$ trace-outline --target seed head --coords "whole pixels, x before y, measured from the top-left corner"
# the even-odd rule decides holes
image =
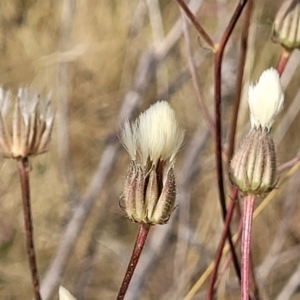
[[[272,40],[277,43],[279,43],[288,50],[292,50],[296,48],[299,48],[300,44],[300,0],[285,0],[282,4],[277,14],[273,25]]]
[[[260,128],[263,130],[269,131],[274,122],[275,118],[282,108],[284,100],[284,97],[282,89],[278,72],[275,69],[271,68],[262,73],[256,85],[250,85],[248,97],[248,102],[250,110],[250,117],[252,128]]]
[[[39,95],[21,87],[15,100],[10,91],[4,91],[0,86],[0,152],[6,157],[16,158],[21,157],[26,157],[40,154],[46,151],[50,140],[54,116],[50,106],[50,94],[44,99],[40,99]],[[12,103],[15,102],[13,107]]]
[[[175,156],[182,145],[184,136],[184,131],[180,128],[176,119],[174,111],[166,101],[161,101],[153,105],[147,110],[139,116],[135,122],[131,123],[129,121],[125,122],[121,132],[121,140],[131,159],[130,165],[128,169],[123,197],[122,206],[130,219],[138,223],[157,224],[163,224],[167,222],[174,208],[176,193],[176,187],[173,167],[174,169]]]

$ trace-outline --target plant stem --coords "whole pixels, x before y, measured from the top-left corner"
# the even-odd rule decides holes
[[[252,221],[254,205],[255,197],[254,195],[249,195],[244,198],[243,222],[242,241],[242,250],[241,273],[241,300],[249,300],[249,279],[250,257],[250,247],[251,235]]]
[[[177,1],[179,5],[186,14],[191,22],[192,22],[199,34],[208,45],[213,52],[215,52],[215,48],[216,48],[215,44],[211,38],[200,24],[193,13],[191,12],[183,0],[177,0]]]
[[[222,63],[224,51],[227,44],[229,38],[248,0],[239,1],[239,2],[233,15],[230,21],[221,38],[218,48],[217,52],[215,53],[214,68],[214,89],[215,93],[214,97],[215,125],[215,155],[217,178],[218,185],[219,199],[222,211],[223,220],[225,220],[227,212],[226,207],[225,195],[223,177],[222,152],[222,123],[221,104],[222,100],[221,85],[221,77]],[[228,239],[230,247],[232,254],[234,267],[237,275],[240,281],[240,269],[237,257],[232,240],[231,230],[228,227]]]
[[[124,299],[127,290],[136,267],[140,256],[144,246],[150,229],[150,225],[146,224],[141,224],[137,235],[135,244],[129,264],[125,275],[120,289],[116,300],[120,300]]]
[[[253,0],[248,0],[248,2],[245,9],[245,13],[242,30],[240,44],[240,53],[239,57],[237,74],[236,81],[235,96],[232,116],[230,128],[229,137],[228,162],[227,160],[228,166],[228,170],[229,168],[230,162],[233,155],[235,143],[235,138],[237,123],[239,109],[241,97],[242,89],[243,78],[245,66],[246,56],[248,44],[248,39],[250,23],[251,14],[253,5]]]
[[[292,51],[288,51],[284,49],[281,54],[281,55],[277,64],[277,67],[276,68],[280,76],[281,76],[284,70],[290,56],[291,52]]]
[[[214,267],[210,278],[209,285],[206,297],[206,300],[210,300],[214,298],[213,297],[214,287],[217,275],[218,268],[222,257],[222,253],[226,240],[228,233],[228,231],[233,213],[236,202],[236,199],[238,190],[235,186],[232,190],[233,195],[231,196],[231,200],[228,207],[227,212],[226,218],[224,224],[224,226],[219,244],[216,253],[214,261]]]
[[[39,278],[36,258],[36,254],[34,245],[33,232],[32,218],[31,211],[30,188],[29,180],[28,157],[21,157],[17,159],[17,163],[20,181],[21,186],[23,207],[24,217],[25,230],[26,234],[26,247],[28,258],[32,279],[33,288],[34,292],[35,300],[41,300]]]

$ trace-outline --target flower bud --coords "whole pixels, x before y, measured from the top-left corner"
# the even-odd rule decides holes
[[[281,6],[277,14],[273,25],[272,40],[277,43],[279,43],[288,50],[292,50],[296,48],[299,48],[300,44],[300,0],[286,0]]]
[[[167,102],[163,101],[155,104],[139,116],[139,118],[133,123],[125,122],[121,134],[121,140],[131,159],[131,163],[128,169],[121,206],[131,220],[135,222],[153,225],[158,224],[164,224],[169,220],[170,216],[174,209],[176,194],[176,188],[174,172],[174,168],[175,156],[179,150],[183,142],[184,132],[178,125],[174,112]]]
[[[252,194],[259,195],[271,191],[274,187],[276,183],[276,155],[274,145],[272,138],[268,132],[261,131],[260,129],[252,129],[243,142],[234,156],[231,162],[231,179],[236,186],[245,194]]]

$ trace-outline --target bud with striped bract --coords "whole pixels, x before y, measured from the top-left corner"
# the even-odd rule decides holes
[[[176,195],[176,188],[174,172],[174,168],[175,156],[182,145],[184,136],[184,131],[180,128],[176,119],[174,111],[166,101],[162,101],[156,103],[139,116],[135,122],[131,123],[129,121],[125,122],[121,132],[121,140],[130,157],[131,161],[127,173],[123,197],[121,205],[129,218],[135,222],[153,225],[166,223],[169,219],[174,207]]]
[[[234,156],[231,162],[230,171],[231,178],[234,184],[245,194],[253,194],[257,195],[269,192],[273,189],[276,183],[276,154],[273,140],[270,134],[270,130],[277,115],[282,109],[284,98],[279,76],[276,70],[271,68],[263,72],[257,84],[249,88],[248,100],[250,111],[251,129],[249,133],[243,141]]]

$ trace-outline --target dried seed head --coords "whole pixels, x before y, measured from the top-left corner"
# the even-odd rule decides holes
[[[274,145],[272,138],[268,132],[264,132],[259,129],[252,129],[243,142],[234,156],[231,162],[231,178],[233,182],[243,193],[259,195],[271,191],[274,187],[276,183],[276,155]]]
[[[296,48],[299,48],[300,44],[300,0],[286,0],[281,6],[277,14],[273,25],[272,40],[277,43],[279,43],[288,50],[292,50]]]
[[[250,85],[249,89],[248,98],[248,102],[250,110],[250,117],[252,128],[260,129],[269,131],[274,122],[275,118],[282,108],[284,100],[284,95],[282,89],[278,72],[275,69],[271,68],[262,73],[256,85]]]
[[[153,105],[138,117],[134,123],[125,122],[121,132],[121,140],[131,159],[131,163],[128,169],[123,197],[122,207],[125,211],[130,219],[138,223],[157,224],[163,224],[167,222],[173,210],[176,196],[176,192],[175,178],[173,169],[175,160],[175,156],[179,150],[183,142],[184,132],[179,126],[173,110],[166,101],[161,101]]]
[[[50,140],[54,116],[50,106],[50,94],[44,99],[39,98],[38,94],[32,92],[27,89],[19,88],[18,95],[11,113],[9,107],[12,107],[13,97],[9,91],[6,92],[0,87],[0,151],[5,156],[15,158],[41,154],[46,151]]]

